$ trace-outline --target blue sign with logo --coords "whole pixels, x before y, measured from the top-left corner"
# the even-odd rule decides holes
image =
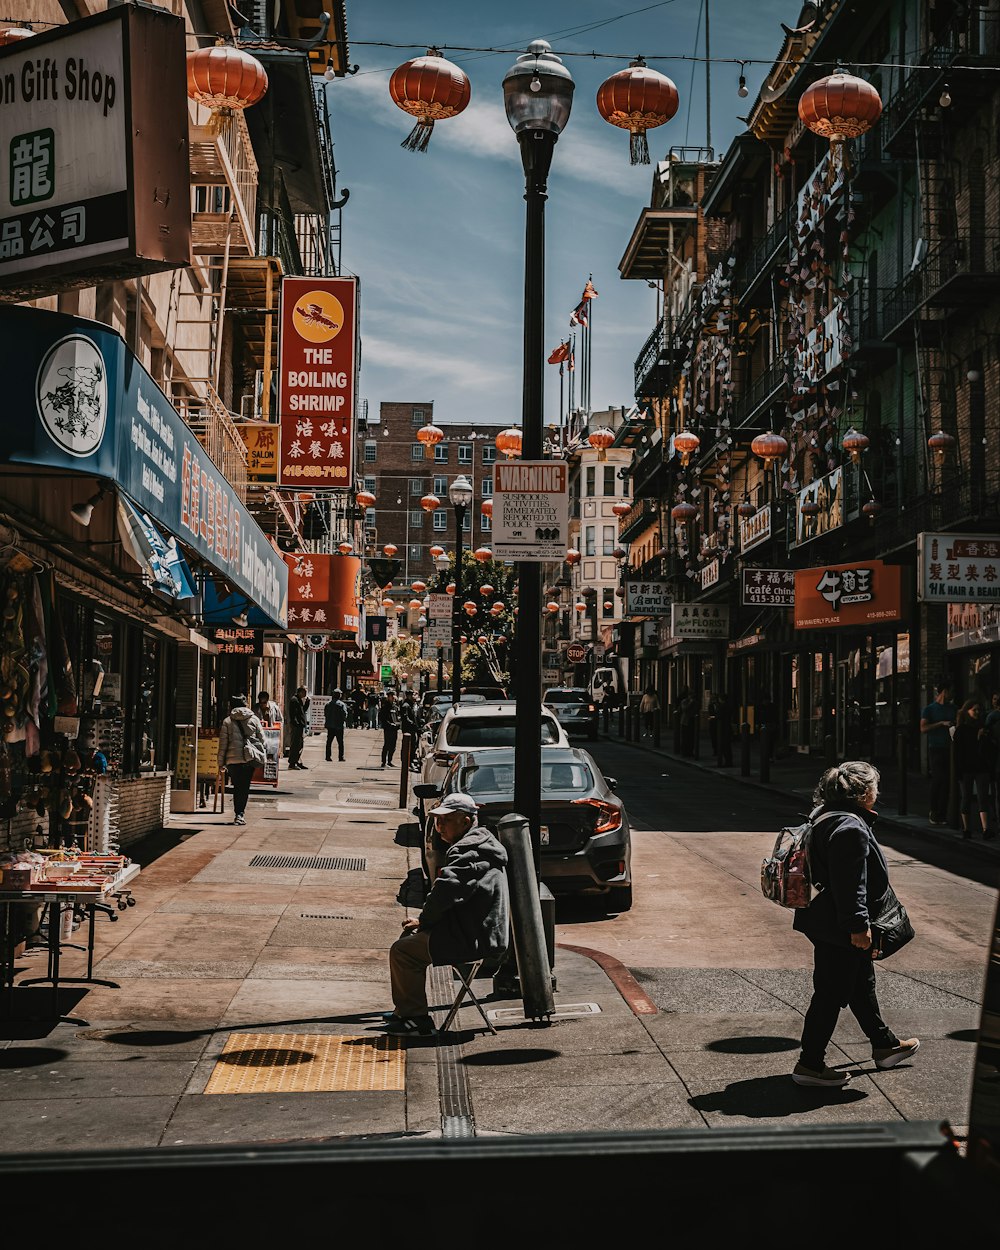
[[[7,382],[7,414],[0,460],[64,468],[112,480],[150,517],[191,548],[282,628],[287,625],[288,569],[232,487],[136,357],[118,335],[102,324],[35,309],[0,305],[0,364]]]

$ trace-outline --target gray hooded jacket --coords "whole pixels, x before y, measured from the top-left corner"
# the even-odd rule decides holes
[[[219,765],[220,769],[229,765],[246,763],[243,752],[244,738],[256,741],[261,749],[266,748],[262,724],[251,707],[234,708],[221,725],[219,737]]]
[[[427,897],[420,916],[420,929],[428,932],[433,965],[446,965],[483,959],[497,965],[508,945],[509,906],[506,875],[507,853],[491,831],[474,824],[462,837],[448,848],[445,861]]]

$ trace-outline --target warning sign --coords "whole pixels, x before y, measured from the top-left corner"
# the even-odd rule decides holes
[[[563,461],[514,462],[496,463],[494,470],[493,553],[495,558],[514,561],[541,562],[564,559],[568,544],[568,465]]]

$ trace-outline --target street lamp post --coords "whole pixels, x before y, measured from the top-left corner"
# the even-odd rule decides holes
[[[575,83],[570,73],[545,40],[534,40],[506,74],[503,84],[506,115],[519,143],[525,179],[526,210],[523,337],[522,454],[527,462],[543,458],[544,287],[545,236],[544,231],[544,207],[547,196],[547,178],[556,141],[569,119]],[[514,676],[516,713],[514,809],[528,819],[536,874],[539,866],[541,796],[541,564],[521,561],[518,566],[518,660]]]
[[[461,622],[459,616],[462,587],[462,535],[466,512],[473,499],[473,485],[465,475],[461,474],[453,480],[448,489],[449,498],[454,508],[456,523],[455,591],[452,609],[452,651],[453,655],[452,688],[453,705],[458,705],[460,701],[461,679]]]

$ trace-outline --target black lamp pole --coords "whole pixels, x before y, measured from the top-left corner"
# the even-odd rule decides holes
[[[456,519],[456,540],[455,589],[452,616],[452,651],[453,655],[452,694],[453,707],[460,703],[461,682],[461,631],[462,559],[462,538],[464,522],[467,509],[471,503],[473,490],[472,485],[463,474],[456,478],[449,488],[449,497],[453,505]]]
[[[507,116],[519,143],[524,173],[526,207],[523,339],[522,458],[527,461],[541,460],[543,451],[544,278],[545,249],[544,208],[547,195],[547,179],[556,142],[569,117],[574,83],[570,73],[544,40],[535,40],[507,73],[503,84]],[[513,679],[516,706],[514,809],[528,819],[536,873],[539,866],[541,798],[541,701],[542,679],[541,638],[542,581],[540,563],[523,561],[518,563],[517,663]]]

